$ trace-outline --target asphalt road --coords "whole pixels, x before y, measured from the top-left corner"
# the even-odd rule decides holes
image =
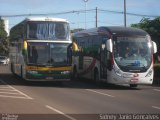
[[[135,118],[139,118],[142,120],[143,115],[152,115],[156,120],[160,119],[160,86],[149,86],[141,85],[136,88],[131,88],[127,86],[113,85],[108,85],[104,83],[97,84],[92,82],[83,80],[66,82],[61,83],[53,82],[30,82],[24,81],[20,78],[12,75],[9,70],[8,66],[0,66],[0,120],[6,118],[11,118],[15,120],[20,119],[24,120],[33,119],[46,120],[57,119],[78,120],[85,119],[87,120],[92,119],[96,119],[98,120],[103,119],[112,120],[117,119],[126,120]]]

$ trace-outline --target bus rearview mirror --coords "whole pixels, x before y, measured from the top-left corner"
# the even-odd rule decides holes
[[[104,50],[106,45],[104,44],[101,45],[102,49],[103,50]]]
[[[112,50],[112,40],[110,38],[108,41],[107,39],[106,45],[107,43],[106,47],[107,45],[107,50],[111,52],[112,52],[113,48]]]
[[[157,51],[157,44],[153,41],[152,40],[153,49],[153,53],[156,53]]]

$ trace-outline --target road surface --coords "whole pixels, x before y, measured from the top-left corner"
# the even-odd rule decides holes
[[[17,120],[21,119],[24,120],[33,119],[46,120],[57,119],[76,120],[87,119],[85,120],[94,119],[98,120],[103,119],[111,120],[118,119],[126,119],[126,120],[135,118],[139,119],[149,117],[153,118],[157,120],[160,119],[160,86],[149,86],[141,85],[136,88],[131,88],[127,86],[113,85],[108,85],[104,83],[97,84],[92,82],[83,80],[66,82],[61,83],[53,82],[28,82],[24,81],[20,78],[12,75],[9,70],[8,66],[0,66],[0,119],[11,118]]]

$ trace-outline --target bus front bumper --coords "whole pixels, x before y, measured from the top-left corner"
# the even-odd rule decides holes
[[[71,74],[71,72],[69,71],[27,71],[26,76],[26,80],[35,81],[66,81],[70,80]]]
[[[148,84],[149,85],[153,83],[153,74],[149,77],[145,77],[144,73],[124,73],[124,74],[120,76],[114,73],[113,75],[112,73],[112,76],[110,80],[112,80],[109,82],[116,84]]]

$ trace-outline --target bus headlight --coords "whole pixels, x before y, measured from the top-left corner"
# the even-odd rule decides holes
[[[116,70],[114,70],[115,72],[118,76],[122,76],[120,69]]]
[[[145,77],[150,77],[152,75],[153,71],[152,69],[150,70],[149,71]]]
[[[71,72],[69,71],[65,71],[61,72],[61,74],[69,74]]]
[[[27,71],[28,73],[33,74],[38,74],[38,72],[36,71]]]

